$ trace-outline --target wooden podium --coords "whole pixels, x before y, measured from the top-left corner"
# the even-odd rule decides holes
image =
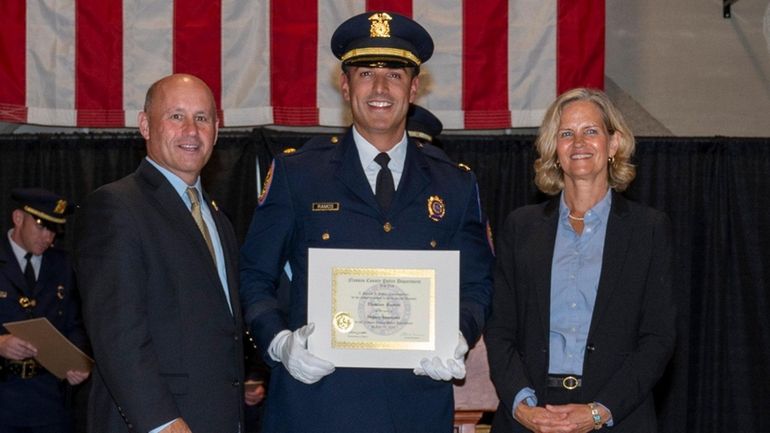
[[[469,353],[466,362],[466,378],[462,381],[456,381],[454,387],[455,408],[454,433],[477,433],[477,426],[485,412],[494,412],[497,408],[499,402],[489,376],[486,347],[482,338]]]

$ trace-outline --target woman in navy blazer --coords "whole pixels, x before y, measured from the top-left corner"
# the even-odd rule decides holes
[[[492,426],[493,432],[585,432],[610,426],[613,433],[657,431],[652,388],[662,374],[673,351],[675,340],[675,315],[671,298],[671,239],[668,218],[662,213],[626,199],[620,194],[635,177],[635,167],[629,162],[635,147],[633,135],[620,114],[603,92],[581,88],[562,93],[547,111],[537,139],[536,184],[541,191],[554,196],[550,201],[514,210],[506,220],[498,247],[493,311],[485,334],[491,377],[501,401]]]

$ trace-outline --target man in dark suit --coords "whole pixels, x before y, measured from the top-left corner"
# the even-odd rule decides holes
[[[66,221],[67,201],[55,193],[38,188],[13,189],[12,196],[19,206],[12,213],[13,227],[0,245],[0,323],[45,317],[66,337],[81,349],[85,349],[87,342],[81,319],[79,301],[76,291],[74,275],[68,255],[63,251],[52,246],[56,235]],[[0,328],[0,432],[63,433],[72,431],[72,418],[65,404],[65,384],[36,362],[37,348],[31,343],[7,333],[4,328]],[[80,384],[89,376],[89,371],[68,371],[66,379],[70,385]]]
[[[406,136],[406,113],[418,90],[419,65],[430,58],[434,46],[428,33],[414,21],[400,15],[374,12],[352,17],[338,28],[331,40],[334,54],[342,60],[341,89],[352,110],[353,126],[342,138],[317,138],[305,144],[301,150],[276,157],[241,253],[241,294],[247,321],[272,370],[263,431],[267,433],[360,432],[448,432],[453,428],[453,393],[451,379],[465,376],[464,355],[480,334],[490,307],[492,257],[473,173],[450,161],[444,152],[434,146],[420,144]],[[455,352],[449,358],[424,358],[412,369],[337,368],[330,362],[312,355],[307,349],[307,339],[315,327],[307,321],[308,279],[308,248],[460,250],[460,331]],[[277,297],[277,286],[286,260],[291,265],[292,276],[287,314],[281,311]],[[436,287],[437,299],[448,288]]]
[[[242,323],[238,300],[237,245],[231,223],[201,188],[199,173],[212,153],[219,127],[213,93],[203,81],[191,75],[175,74],[157,81],[148,91],[143,112],[138,116],[139,130],[146,141],[147,157],[133,174],[96,190],[86,201],[76,222],[76,264],[82,291],[85,324],[92,341],[96,365],[89,403],[89,430],[95,432],[201,432],[236,433],[242,429],[243,385],[243,360]]]

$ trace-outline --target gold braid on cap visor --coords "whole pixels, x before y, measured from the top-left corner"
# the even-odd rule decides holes
[[[57,218],[44,213],[28,206],[24,206],[23,209],[26,212],[30,214],[51,222],[59,224],[63,224],[67,222],[65,218]]]
[[[344,54],[340,59],[343,62],[355,57],[372,56],[382,56],[395,57],[407,59],[419,66],[421,62],[412,52],[400,49],[383,47],[372,47],[368,48],[360,48],[351,50]]]

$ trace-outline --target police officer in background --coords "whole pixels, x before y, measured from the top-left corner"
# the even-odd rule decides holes
[[[299,151],[276,156],[241,252],[241,296],[245,319],[272,369],[263,428],[264,433],[451,432],[454,412],[452,380],[465,377],[464,359],[469,345],[478,339],[489,311],[492,290],[491,277],[493,259],[480,206],[475,176],[451,161],[441,149],[419,143],[406,135],[406,115],[418,91],[420,65],[431,57],[434,43],[425,29],[411,19],[394,13],[370,12],[346,20],[332,35],[331,49],[341,61],[340,88],[352,111],[353,125],[342,138],[319,137],[306,143]],[[308,352],[307,339],[315,327],[307,322],[308,283],[308,247],[369,249],[460,250],[460,325],[455,352],[447,358],[423,358],[413,369],[341,368]],[[281,310],[276,291],[285,261],[290,263],[292,274],[288,311]],[[436,287],[436,298],[442,298],[442,287]]]
[[[64,198],[44,189],[14,189],[11,196],[19,205],[12,213],[13,227],[0,243],[0,323],[45,317],[66,337],[82,350],[88,342],[81,322],[79,301],[76,292],[73,270],[68,255],[63,251],[51,246],[65,223],[68,206]],[[65,384],[40,365],[35,359],[37,348],[29,342],[8,334],[4,328],[0,328],[0,433],[66,433],[72,431],[72,418],[65,405]],[[73,386],[82,383],[89,375],[89,371],[67,371],[66,382]]]
[[[443,131],[443,123],[433,113],[421,106],[416,104],[411,104],[407,117],[407,132],[410,137],[423,143],[435,145],[441,147],[436,138]]]

